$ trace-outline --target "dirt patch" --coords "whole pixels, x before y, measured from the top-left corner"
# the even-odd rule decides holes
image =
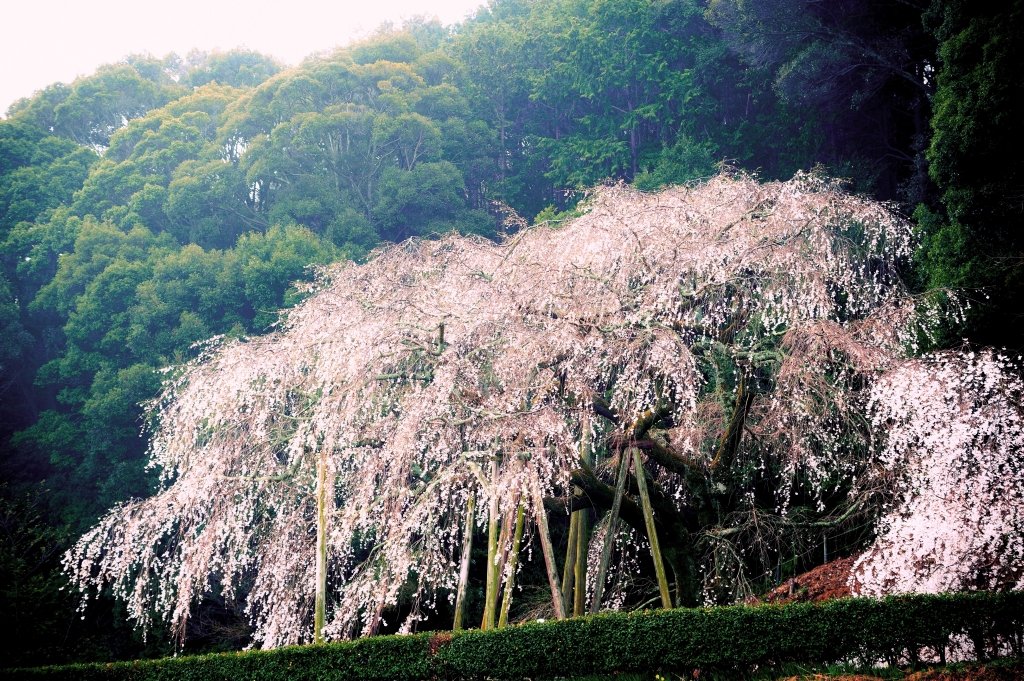
[[[774,603],[778,604],[798,602],[816,602],[851,596],[851,591],[848,583],[855,557],[849,557],[831,561],[784,582],[754,602],[759,603]]]
[[[779,681],[883,681],[881,677],[860,674],[837,676],[831,676],[816,674],[809,676],[794,676],[785,678]]]

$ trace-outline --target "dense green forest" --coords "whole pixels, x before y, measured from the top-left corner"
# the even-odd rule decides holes
[[[1024,134],[1017,76],[1024,47],[1024,4],[931,0],[764,0],[496,0],[457,27],[417,20],[288,69],[253,51],[165,56],[133,55],[69,84],[55,84],[13,105],[0,125],[0,436],[0,607],[11,626],[3,644],[5,660],[35,662],[119,658],[167,651],[159,633],[144,643],[128,627],[114,602],[81,615],[60,571],[60,555],[104,510],[153,490],[142,405],[157,396],[165,368],[189,360],[213,336],[245,337],[272,329],[279,309],[297,302],[319,266],[345,259],[365,261],[379,244],[458,231],[498,241],[527,223],[570,216],[589,186],[623,181],[643,190],[710,177],[723,163],[769,180],[813,168],[848,180],[850,190],[892,203],[914,219],[920,242],[918,266],[901,273],[916,292],[944,286],[965,290],[972,306],[963,325],[947,328],[938,345],[968,344],[1021,348],[1024,302]],[[244,644],[248,630],[231,608],[210,600],[194,622],[189,645],[199,650]]]

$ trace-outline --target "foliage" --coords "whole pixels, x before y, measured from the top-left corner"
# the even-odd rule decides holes
[[[46,136],[32,126],[4,120],[0,125],[0,228],[0,238],[5,238],[14,226],[21,222],[32,222],[45,211],[70,201],[74,192],[81,186],[96,158],[95,154],[62,137]]]
[[[43,648],[59,648],[67,624],[61,621],[61,610],[70,610],[74,603],[61,588],[66,583],[59,571],[59,556],[68,544],[68,537],[46,523],[40,511],[43,505],[38,498],[13,496],[7,484],[0,486],[0,606],[5,614],[9,632],[3,640],[4,665],[11,666],[31,662],[30,652]]]
[[[192,87],[199,87],[211,82],[215,82],[234,87],[254,87],[281,71],[281,66],[269,57],[247,49],[237,49],[226,52],[201,53],[197,52],[190,53],[187,58],[187,78]]]
[[[966,650],[966,657],[981,659],[996,652],[980,642],[986,634],[998,638],[1006,651],[1020,631],[1019,595],[966,595],[888,598],[884,600],[846,599],[820,604],[751,607],[743,606],[604,615],[555,623],[530,624],[494,632],[471,632],[455,636],[438,654],[460,679],[480,674],[502,678],[554,677],[565,674],[566,660],[573,660],[572,673],[589,674],[629,671],[694,674],[740,679],[754,671],[800,661],[815,667],[850,661],[867,667],[880,660],[893,664],[917,664],[922,656],[945,650],[952,656],[963,633],[982,647]]]
[[[499,631],[381,637],[345,643],[139,662],[11,670],[22,679],[148,679],[152,678],[253,679],[472,679],[573,678],[591,675],[636,672],[690,675],[698,670],[701,677],[741,678],[757,669],[760,675],[798,661],[815,670],[836,662],[918,664],[922,655],[934,655],[936,650],[954,651],[965,641],[971,641],[962,652],[965,659],[980,659],[1009,652],[1019,658],[1023,605],[1020,594],[965,594],[950,596],[910,596],[883,600],[847,599],[818,605],[806,604],[607,614],[561,622],[528,624]]]
[[[1019,67],[1024,29],[1024,6],[1020,1],[981,9],[956,1],[934,0],[926,17],[940,44],[932,134],[927,152],[930,174],[940,188],[945,217],[924,223],[928,260],[925,272],[931,285],[969,288],[980,306],[965,333],[983,343],[1020,347],[1022,338],[1016,330],[1024,314],[1021,305],[1024,277],[1020,259],[1024,249],[1020,229],[1023,180],[1018,159],[1024,147],[1024,136],[1015,122],[1023,112],[1012,82]]]
[[[803,0],[773,0],[765,2],[745,2],[741,0],[710,0],[707,11],[710,22],[720,28],[735,54],[770,84],[794,120],[788,131],[787,146],[809,145],[805,151],[835,175],[851,177],[858,191],[870,191],[878,197],[913,204],[931,198],[923,152],[934,82],[935,42],[922,23],[923,3],[856,0],[825,4]]]

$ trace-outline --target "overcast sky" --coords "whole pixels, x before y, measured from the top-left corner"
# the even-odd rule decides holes
[[[173,51],[183,56],[191,50],[225,50],[243,46],[268,54],[292,66],[311,53],[327,50],[368,34],[385,21],[397,22],[417,15],[438,17],[445,25],[459,22],[485,2],[479,0],[173,0],[156,3],[146,0],[21,0],[5,5],[0,33],[0,115],[15,101],[55,82],[70,82],[80,75],[88,75],[102,64],[114,62],[131,53],[149,53],[159,58]]]

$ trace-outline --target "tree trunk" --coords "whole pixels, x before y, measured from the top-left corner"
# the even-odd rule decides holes
[[[575,542],[570,545],[574,552],[570,554],[567,550],[567,565],[571,560],[571,583],[565,598],[567,610],[571,602],[573,617],[584,616],[586,608],[587,563],[590,535],[590,509],[581,509],[573,513],[576,525]],[[580,461],[588,466],[592,463],[591,446],[591,424],[589,412],[584,412],[581,424]],[[584,492],[579,488],[574,486],[574,495],[581,496]]]
[[[495,573],[499,571],[496,566],[498,537],[499,529],[497,488],[498,462],[495,458],[492,462],[491,471],[491,496],[489,507],[488,540],[485,592],[485,604],[481,630],[494,629],[496,622],[497,590],[495,586]]]
[[[575,587],[573,605],[573,616],[578,617],[586,614],[587,568],[590,533],[590,509],[584,509],[577,512],[579,515],[577,541],[577,552],[574,562],[574,577]]]
[[[570,516],[570,524],[562,575],[562,597],[568,608],[568,604],[573,601],[573,593],[575,574],[575,561],[576,561],[580,511],[573,511]]]
[[[489,593],[492,594],[493,601],[491,617],[494,621],[490,628],[495,627],[499,618],[499,598],[501,591],[504,569],[510,554],[509,547],[514,524],[515,514],[510,514],[501,518],[500,527],[494,560],[495,569],[492,578],[492,582],[488,587]]]

